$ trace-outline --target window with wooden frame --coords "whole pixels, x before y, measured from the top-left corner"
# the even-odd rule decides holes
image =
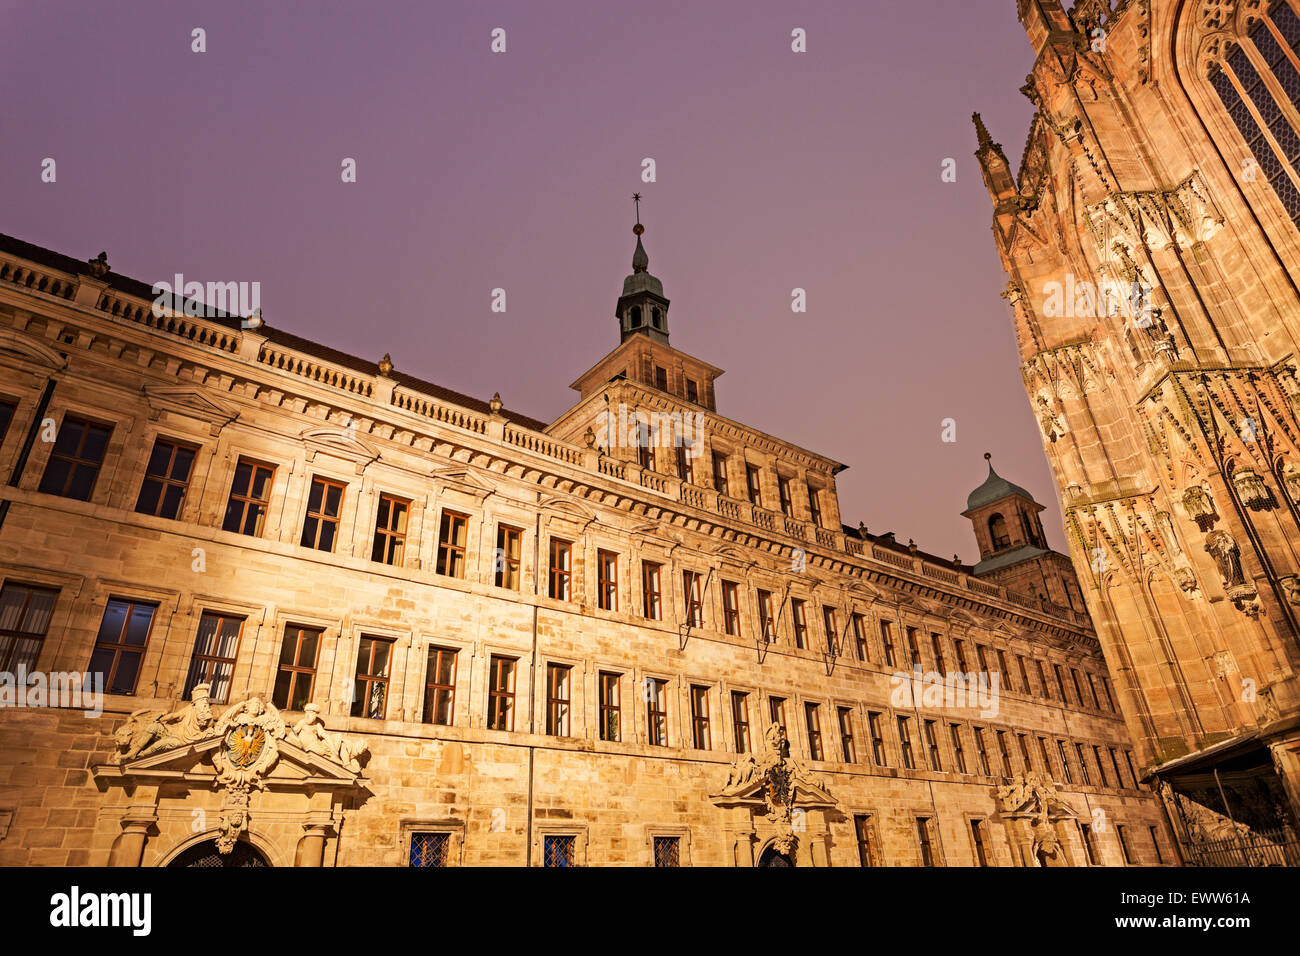
[[[930,769],[942,773],[943,769],[940,746],[938,742],[937,725],[936,720],[924,720],[924,731]]]
[[[709,706],[708,699],[709,687],[701,685],[691,685],[690,690],[692,737],[694,748],[698,750],[711,750],[711,745]]]
[[[970,819],[972,840],[976,862],[979,867],[986,867],[990,865],[986,843],[987,839],[984,830],[984,821],[977,819]]]
[[[136,504],[137,513],[170,519],[178,519],[186,495],[197,451],[196,447],[167,439],[157,438],[151,453]]]
[[[662,620],[662,600],[661,587],[662,565],[656,562],[642,561],[643,599],[644,618],[651,620]]]
[[[1101,698],[1098,692],[1098,686],[1096,678],[1093,673],[1089,672],[1087,674],[1088,685],[1095,709],[1102,710]]]
[[[1075,700],[1081,710],[1086,705],[1079,679],[1079,673],[1077,669],[1071,667],[1070,672],[1071,683],[1073,688]]]
[[[1039,679],[1039,683],[1042,689],[1042,694],[1045,699],[1049,700],[1053,699],[1050,685],[1048,681],[1043,661],[1035,658],[1035,664]]]
[[[452,726],[454,719],[454,714],[458,653],[455,649],[430,646],[427,653],[422,719],[422,723],[445,726]]]
[[[686,381],[686,398],[688,402],[698,404],[699,398],[699,392],[697,382],[689,377]]]
[[[746,463],[746,487],[749,502],[753,505],[761,507],[762,503],[760,475],[760,470],[758,466]]]
[[[1071,771],[1065,742],[1061,740],[1057,740],[1058,754],[1060,759],[1064,781],[1066,784],[1073,784],[1073,777]]]
[[[216,611],[203,611],[197,630],[191,659],[182,695],[184,699],[190,699],[194,687],[202,682],[210,685],[209,697],[212,703],[227,703],[245,618]]]
[[[990,763],[985,738],[985,729],[981,727],[974,727],[973,731],[981,773],[986,776],[992,776]]]
[[[1105,696],[1106,704],[1106,709],[1112,713],[1116,710],[1112,693],[1110,680],[1104,674],[1102,677],[1102,688]]]
[[[931,827],[931,818],[923,816],[917,816],[915,822],[921,861],[921,865],[925,867],[934,867],[936,862],[932,844]]]
[[[601,740],[616,742],[621,741],[621,674],[603,671],[599,673],[599,734]]]
[[[1040,736],[1037,739],[1040,758],[1044,769],[1049,780],[1057,778],[1056,776],[1048,745],[1047,738]]]
[[[654,455],[654,438],[650,426],[645,422],[638,421],[636,425],[637,447],[637,457],[639,466],[646,471],[653,471],[655,466]]]
[[[950,738],[952,743],[955,763],[957,771],[962,774],[968,773],[960,724],[955,722],[949,724],[950,732]]]
[[[1012,680],[1012,674],[1008,666],[1006,657],[1004,651],[1000,648],[996,650],[996,655],[999,665],[999,673],[1001,683],[1004,689],[1011,691],[1017,690]]]
[[[1069,703],[1065,688],[1061,666],[1057,664],[1052,665],[1059,698],[1064,705]]]
[[[772,593],[758,588],[757,593],[758,608],[763,641],[771,644],[777,640],[776,628],[773,613]]]
[[[385,719],[389,688],[391,659],[395,641],[391,639],[363,635],[359,642],[354,685],[354,696],[351,707],[351,716],[375,719]]]
[[[321,636],[323,632],[319,629],[286,624],[273,693],[273,702],[280,710],[302,711],[307,703],[311,702]]]
[[[547,735],[565,737],[570,736],[570,681],[572,669],[569,665],[548,663],[547,667],[546,728]]]
[[[522,529],[499,523],[497,530],[496,548],[494,559],[494,583],[496,587],[518,591],[520,583]]]
[[[694,469],[693,460],[685,443],[688,440],[679,436],[678,440],[675,446],[675,454],[677,474],[680,480],[688,484],[694,484]]]
[[[697,572],[686,570],[683,574],[684,600],[686,613],[686,622],[690,627],[703,627],[702,582],[701,575]]]
[[[891,621],[880,620],[880,627],[881,639],[885,665],[889,667],[897,667],[896,658]]]
[[[860,866],[865,868],[875,866],[873,839],[870,815],[854,815],[854,825],[855,839],[857,846]]]
[[[325,478],[313,477],[311,484],[300,544],[320,551],[333,552],[340,521],[340,515],[345,485]]]
[[[1107,748],[1110,758],[1111,765],[1115,775],[1117,788],[1124,788],[1125,785],[1121,771],[1116,750],[1113,748]]]
[[[785,699],[780,697],[768,696],[770,723],[776,723],[782,726],[783,728],[787,726],[785,716]]]
[[[909,626],[905,628],[906,642],[909,655],[909,665],[914,668],[919,668],[923,667],[923,662],[919,645],[918,636],[918,628]]]
[[[1002,775],[1009,778],[1014,775],[1014,769],[1011,756],[1006,739],[1007,735],[1005,731],[997,730],[995,733],[999,755],[1001,762]]]
[[[38,489],[41,492],[88,502],[92,495],[112,431],[112,427],[65,413]]]
[[[991,670],[988,664],[986,649],[984,645],[976,643],[975,646],[979,670],[986,675],[990,674]]]
[[[777,478],[779,501],[781,512],[788,517],[793,517],[793,512],[791,489],[791,479],[783,475],[778,474]]]
[[[880,767],[888,767],[883,734],[883,718],[880,712],[868,712],[868,725],[871,741],[873,762]]]
[[[727,471],[728,456],[714,449],[712,453],[712,469],[714,489],[721,495],[729,497],[729,485]]]
[[[850,618],[853,636],[858,658],[861,662],[868,662],[870,658],[868,644],[866,638],[866,632],[864,616],[859,613],[852,613]]]
[[[942,637],[939,633],[931,632],[930,637],[931,648],[934,659],[935,669],[940,675],[946,675],[947,671],[946,666],[946,661]]]
[[[101,675],[103,692],[113,694],[134,695],[143,656],[151,630],[157,606],[152,603],[144,603],[118,598],[110,598],[107,603],[87,672]]]
[[[910,732],[910,718],[900,715],[896,718],[902,759],[904,768],[909,769],[916,769]]]
[[[488,729],[492,730],[509,731],[513,730],[515,706],[515,688],[517,659],[493,655],[490,659],[489,672]]]
[[[20,666],[30,672],[35,669],[46,637],[52,613],[58,594],[57,590],[7,581],[0,590],[0,673],[15,673]]]
[[[1032,695],[1034,692],[1026,666],[1025,659],[1022,655],[1016,655],[1018,664],[1018,668],[1022,687],[1025,693]]]
[[[1090,786],[1092,785],[1091,776],[1087,765],[1086,752],[1083,744],[1076,742],[1075,746],[1081,777],[1083,784]]]
[[[795,648],[804,649],[807,645],[807,625],[805,611],[805,602],[800,599],[791,599],[792,619]]]
[[[823,625],[826,637],[826,652],[832,657],[838,656],[839,648],[839,637],[837,627],[835,610],[833,607],[824,605],[822,609],[823,615]]]
[[[738,583],[723,580],[722,585],[722,592],[724,616],[724,630],[727,635],[738,636],[740,632],[739,587]]]
[[[223,523],[223,530],[261,538],[270,502],[270,496],[275,469],[271,466],[240,457],[236,465]]]
[[[820,704],[806,701],[804,707],[806,728],[808,736],[810,759],[820,761],[825,759],[820,726]]]
[[[557,538],[550,538],[549,554],[548,593],[553,600],[571,601],[571,542]]]
[[[618,590],[617,567],[618,556],[614,552],[597,549],[597,591],[598,607],[603,610],[615,612],[618,608]]]
[[[1092,748],[1102,787],[1108,787],[1111,785],[1108,779],[1104,763],[1102,757],[1102,752],[1100,747],[1093,745]]]
[[[1126,765],[1130,774],[1130,778],[1133,782],[1134,789],[1140,790],[1143,789],[1142,785],[1138,777],[1132,757],[1131,751],[1124,751]]]
[[[660,366],[655,366],[654,371],[654,382],[657,389],[664,391],[668,391],[668,378],[666,369]]]
[[[840,734],[841,752],[844,763],[857,763],[855,742],[852,723],[852,708],[842,706],[837,708],[837,720]]]
[[[666,680],[646,677],[645,682],[645,693],[647,708],[647,735],[649,744],[655,746],[668,746],[666,698]]]
[[[468,515],[444,509],[441,516],[438,549],[435,569],[437,574],[455,578],[465,578]]]
[[[374,535],[372,546],[372,561],[394,566],[401,566],[403,562],[407,532],[409,501],[386,493],[380,493]]]
[[[823,517],[820,498],[821,494],[820,489],[812,486],[808,486],[808,496],[810,516],[811,522],[818,527],[823,527]]]
[[[1027,773],[1033,771],[1034,769],[1028,744],[1028,735],[1020,732],[1016,736],[1021,757],[1023,770]]]
[[[731,704],[734,744],[737,753],[745,753],[750,751],[751,747],[749,712],[749,693],[734,691],[731,694]]]
[[[958,667],[960,672],[965,673],[969,672],[965,641],[961,639],[954,639],[953,644],[957,660]]]

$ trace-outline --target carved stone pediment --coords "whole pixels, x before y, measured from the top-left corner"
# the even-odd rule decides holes
[[[471,496],[480,501],[497,490],[495,486],[470,468],[451,466],[437,466],[430,470],[429,475],[439,481],[443,487],[449,488]]]
[[[358,437],[355,426],[345,427],[332,425],[308,429],[301,433],[300,437],[307,449],[307,461],[313,461],[317,453],[321,452],[356,463],[358,473],[380,457],[379,450],[373,445]]]
[[[150,417],[156,420],[164,411],[207,422],[219,428],[240,417],[238,408],[224,402],[216,401],[200,390],[183,386],[144,385],[143,392],[151,411]]]
[[[48,369],[63,369],[67,363],[66,358],[60,353],[35,337],[12,329],[0,329],[0,357],[11,356],[23,362],[32,363]]]

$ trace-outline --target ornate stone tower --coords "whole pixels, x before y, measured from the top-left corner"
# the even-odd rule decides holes
[[[1291,0],[1087,0],[1067,13],[1058,0],[1018,0],[1018,15],[1038,56],[1023,91],[1037,106],[1018,175],[977,116],[978,158],[994,206],[993,235],[1009,279],[1005,295],[1013,311],[1023,377],[1060,493],[1074,563],[1145,767],[1158,778],[1188,848],[1251,827],[1295,855],[1294,821],[1300,816],[1300,436],[1297,343],[1300,339],[1300,171],[1300,12]]]

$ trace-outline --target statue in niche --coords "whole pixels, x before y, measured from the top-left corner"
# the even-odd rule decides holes
[[[1183,492],[1182,502],[1187,513],[1198,525],[1202,531],[1207,530],[1217,516],[1214,504],[1208,492],[1203,486],[1198,484],[1189,487]]]
[[[1215,560],[1220,573],[1229,587],[1246,585],[1238,544],[1230,533],[1221,529],[1210,533],[1206,541],[1206,549]]]

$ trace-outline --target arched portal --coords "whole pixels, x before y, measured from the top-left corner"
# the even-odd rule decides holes
[[[795,864],[791,857],[785,854],[778,852],[774,846],[769,846],[762,853],[758,862],[759,867],[793,867]]]
[[[190,847],[179,854],[166,866],[171,867],[269,867],[270,863],[260,851],[249,843],[242,841],[236,842],[230,853],[224,855],[220,853],[214,840],[207,840]]]

